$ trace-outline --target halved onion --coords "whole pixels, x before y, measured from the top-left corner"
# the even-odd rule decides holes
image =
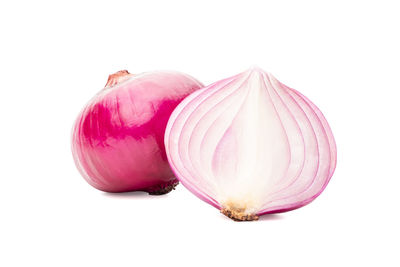
[[[264,214],[289,211],[303,206],[311,202],[324,190],[334,171],[336,163],[336,148],[333,135],[327,122],[319,109],[299,92],[284,85],[269,73],[255,67],[235,76],[219,81],[193,93],[181,102],[171,115],[166,129],[165,140],[166,151],[170,165],[181,183],[201,199],[221,210],[222,213],[235,220],[253,220]]]

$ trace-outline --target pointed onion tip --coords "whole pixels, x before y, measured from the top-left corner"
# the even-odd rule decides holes
[[[252,66],[244,72],[242,73],[250,78],[255,81],[258,79],[263,78],[261,77],[266,76],[270,78],[277,79],[269,72],[265,71],[258,66],[256,65],[254,65]]]

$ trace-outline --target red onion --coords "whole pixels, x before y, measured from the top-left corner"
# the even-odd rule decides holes
[[[121,71],[109,76],[105,89],[101,91],[90,101],[79,115],[73,128],[72,145],[72,151],[76,165],[82,175],[90,185],[100,190],[109,192],[144,191],[154,194],[164,194],[172,190],[178,182],[168,164],[163,141],[165,129],[169,116],[182,99],[194,91],[202,87],[202,84],[193,78],[185,74],[174,72],[149,72],[136,75],[130,74],[126,71]]]
[[[235,220],[256,220],[260,215],[294,210],[311,202],[324,190],[334,171],[336,163],[336,146],[330,127],[319,109],[299,92],[284,85],[271,75],[257,68],[252,68],[246,72],[217,82],[193,93],[180,103],[172,114],[167,126],[165,138],[168,159],[173,170],[183,185],[200,198],[218,209],[227,216]]]

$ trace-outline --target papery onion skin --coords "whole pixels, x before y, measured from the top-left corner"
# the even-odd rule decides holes
[[[197,196],[218,209],[227,216],[235,220],[257,220],[260,215],[290,211],[301,207],[313,201],[326,187],[336,167],[336,144],[330,127],[319,109],[303,95],[279,82],[273,75],[255,67],[244,73],[219,81],[191,94],[175,109],[170,118],[166,129],[165,142],[168,158],[172,169],[181,183]]]
[[[151,194],[165,194],[172,190],[178,183],[168,163],[163,142],[166,124],[170,115],[176,106],[188,95],[203,86],[200,82],[188,75],[182,73],[169,71],[160,71],[150,72],[134,75],[125,70],[117,72],[109,77],[106,87],[97,94],[85,107],[79,115],[73,127],[72,140],[72,151],[75,163],[81,174],[89,184],[98,189],[107,192],[147,191]]]

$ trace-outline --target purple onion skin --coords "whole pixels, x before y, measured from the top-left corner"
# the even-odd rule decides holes
[[[122,80],[119,74],[116,80],[107,83],[108,86],[101,91],[87,104],[78,117],[73,128],[72,141],[72,152],[77,168],[88,183],[97,189],[107,192],[145,191],[154,194],[168,193],[178,182],[169,166],[164,145],[164,135],[167,122],[173,110],[186,96],[204,86],[199,82],[186,74],[174,72],[152,72],[135,75],[123,71]]]

